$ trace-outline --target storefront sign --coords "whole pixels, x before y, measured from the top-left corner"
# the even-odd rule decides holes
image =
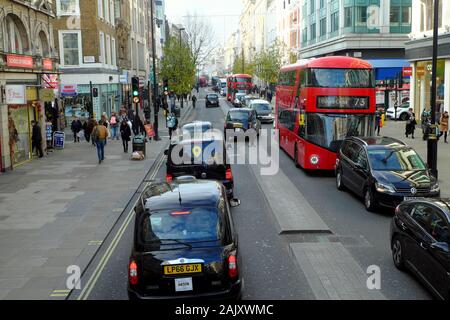
[[[46,140],[47,142],[51,142],[52,140],[53,133],[52,128],[52,124],[53,123],[50,122],[46,123]]]
[[[53,61],[50,59],[43,59],[43,69],[46,70],[53,70]]]
[[[23,85],[6,85],[5,89],[6,97],[6,104],[14,104],[21,105],[26,104],[26,93],[25,86]]]
[[[32,56],[11,55],[7,55],[7,66],[10,67],[25,68],[32,69],[34,65]]]
[[[410,77],[412,76],[413,68],[411,67],[403,67],[403,77]]]
[[[50,102],[54,101],[55,97],[54,90],[52,89],[40,89],[39,91],[39,95],[40,101],[45,102]]]
[[[418,67],[420,66],[418,66],[416,69],[416,73],[418,77],[424,76],[425,74],[425,70],[423,66]]]
[[[83,59],[84,63],[95,63],[95,57],[93,56],[84,56]]]
[[[61,88],[61,95],[64,97],[73,97],[77,95],[77,85],[62,85]]]
[[[38,100],[37,89],[36,87],[30,87],[26,89],[26,100],[29,101],[34,101]]]
[[[58,79],[58,75],[54,74],[43,74],[42,77],[42,84],[45,88],[50,89],[57,89],[59,86]]]

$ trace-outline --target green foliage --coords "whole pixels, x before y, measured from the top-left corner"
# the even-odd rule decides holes
[[[253,75],[255,71],[255,61],[253,61],[244,57],[244,63],[243,60],[242,54],[235,59],[232,70],[233,74],[247,74],[253,76]]]
[[[282,53],[283,47],[280,42],[276,41],[276,42],[266,49],[258,53],[255,60],[255,75],[262,80],[268,83],[273,84],[277,82],[279,72],[282,65]]]
[[[178,94],[190,92],[196,81],[196,67],[191,49],[183,41],[179,41],[179,38],[172,36],[166,43],[164,50],[164,57],[161,66],[161,77],[164,79],[168,79],[170,90]]]

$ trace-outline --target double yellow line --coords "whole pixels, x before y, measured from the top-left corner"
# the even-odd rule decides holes
[[[128,213],[124,221],[119,229],[117,233],[109,245],[105,253],[96,267],[93,273],[82,290],[80,294],[77,298],[77,300],[87,300],[89,297],[99,278],[104,269],[107,264],[113,253],[116,249],[126,230],[132,220],[134,216],[134,208],[140,199],[139,196]],[[162,156],[159,160],[153,171],[149,177],[148,176],[149,180],[154,180],[159,170],[165,161],[165,156]],[[148,186],[148,182],[147,181],[144,188]]]

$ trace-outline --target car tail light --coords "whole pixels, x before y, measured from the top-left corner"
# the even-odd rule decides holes
[[[397,206],[395,210],[395,214],[400,214],[401,211],[400,206],[401,205]]]
[[[129,283],[132,285],[137,285],[138,283],[138,274],[137,265],[135,261],[131,261],[129,267]]]
[[[228,180],[233,180],[233,177],[231,168],[228,168],[226,171],[225,179]]]
[[[230,254],[228,258],[228,274],[231,279],[233,279],[237,278],[238,274],[237,260],[235,254]]]
[[[167,175],[166,173],[166,180],[169,184],[170,183],[173,181],[173,175],[168,173]]]

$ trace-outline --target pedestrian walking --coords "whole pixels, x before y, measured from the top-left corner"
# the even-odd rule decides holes
[[[443,135],[444,137],[444,142],[447,143],[448,143],[447,139],[449,127],[448,129],[449,115],[448,111],[446,111],[441,115],[440,119],[439,124],[440,122],[440,132],[439,137],[440,139]]]
[[[406,126],[405,131],[405,135],[407,139],[411,134],[411,138],[414,139],[415,139],[414,134],[417,123],[415,117],[415,115],[412,108],[409,108],[407,115]]]
[[[123,144],[124,152],[124,153],[128,153],[129,144],[130,138],[132,134],[131,129],[126,120],[125,118],[121,123],[120,127],[120,131]]]
[[[19,140],[19,137],[17,129],[16,129],[14,120],[12,118],[11,114],[9,114],[8,119],[8,127],[9,137],[10,157],[10,166],[11,170],[13,170],[15,161],[15,148],[16,144]]]
[[[270,89],[267,93],[267,101],[270,103],[272,103],[273,95],[272,91]]]
[[[96,122],[95,125],[92,136],[93,141],[94,141],[97,148],[97,153],[99,161],[99,165],[100,164],[104,161],[104,151],[108,135],[108,131],[106,127]]]
[[[91,141],[91,137],[93,130],[95,126],[95,124],[94,119],[90,118],[87,122],[85,132],[85,138],[88,143]],[[91,143],[94,145],[94,142]]]
[[[192,100],[193,108],[195,109],[196,104],[197,100],[197,96],[196,98],[195,94],[192,95]]]
[[[138,135],[143,132],[142,130],[143,126],[142,122],[138,114],[135,114],[133,124],[133,131],[134,135]]]
[[[78,118],[76,118],[72,121],[71,125],[71,129],[74,135],[74,143],[80,142],[79,134],[82,129],[83,126],[81,122]]]
[[[176,102],[175,95],[173,92],[170,96],[170,112],[173,113],[175,112]]]
[[[33,154],[36,149],[36,153],[39,158],[41,158],[44,156],[42,148],[42,133],[41,129],[39,125],[35,120],[31,121],[32,129],[32,152]]]
[[[169,130],[169,138],[171,141],[173,132],[177,130],[178,124],[178,119],[175,117],[174,113],[171,113],[167,118],[167,127]]]
[[[115,140],[119,140],[119,126],[120,124],[116,113],[114,112],[113,112],[109,123],[110,123],[112,138],[110,139]]]
[[[383,107],[379,107],[376,111],[375,116],[375,122],[376,120],[375,127],[375,131],[377,132],[377,136],[380,136],[380,131],[382,127],[383,123],[383,117],[384,109]]]

